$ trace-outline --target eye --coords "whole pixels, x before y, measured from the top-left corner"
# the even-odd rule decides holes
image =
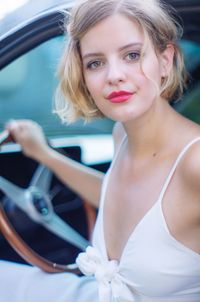
[[[103,66],[103,62],[100,60],[94,60],[96,61],[92,61],[88,63],[87,63],[86,67],[88,68],[86,69],[94,70],[102,66]]]
[[[129,61],[138,61],[140,58],[140,52],[129,52],[125,57],[126,60]]]

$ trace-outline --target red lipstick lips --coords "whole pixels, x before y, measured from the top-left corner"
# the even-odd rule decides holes
[[[128,101],[133,94],[133,93],[126,91],[116,91],[112,92],[111,94],[109,94],[107,98],[110,102],[115,103],[122,103]]]

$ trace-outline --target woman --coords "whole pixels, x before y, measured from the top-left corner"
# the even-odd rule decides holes
[[[159,1],[153,0],[144,1],[136,0],[85,0],[78,3],[72,12],[68,29],[70,40],[61,60],[59,94],[72,101],[67,107],[60,98],[56,108],[63,120],[73,120],[78,117],[90,118],[98,116],[106,116],[117,122],[114,128],[115,154],[112,164],[104,179],[101,173],[88,169],[65,158],[48,147],[41,131],[38,126],[29,121],[15,121],[6,126],[12,135],[22,146],[24,153],[46,165],[73,189],[94,205],[99,206],[99,212],[93,236],[92,246],[78,256],[77,263],[86,277],[77,277],[69,274],[47,275],[33,268],[19,267],[3,262],[0,267],[6,273],[0,278],[2,301],[73,301],[128,302],[195,302],[200,301],[200,244],[199,240],[200,220],[199,182],[200,178],[200,130],[199,126],[180,115],[170,106],[170,101],[179,99],[184,91],[186,75],[182,55],[177,43],[181,33],[181,28],[173,18],[171,10]],[[21,274],[26,282],[18,282],[18,296],[4,292],[5,284],[19,280]]]

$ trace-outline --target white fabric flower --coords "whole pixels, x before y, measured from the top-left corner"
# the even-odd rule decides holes
[[[122,280],[121,275],[120,277],[119,270],[118,261],[113,260],[109,261],[103,258],[99,251],[95,247],[88,246],[85,253],[80,253],[76,260],[77,265],[83,274],[87,276],[91,276],[94,275],[98,282],[99,288],[99,302],[111,302],[113,298],[117,301],[122,302],[134,302],[134,298],[132,293],[126,284]]]

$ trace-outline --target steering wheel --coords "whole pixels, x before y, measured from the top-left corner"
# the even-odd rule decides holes
[[[57,215],[54,211],[50,197],[48,193],[52,176],[52,172],[46,167],[42,165],[39,165],[34,174],[28,187],[29,188],[24,189],[17,186],[6,179],[0,176],[0,190],[10,199],[15,203],[15,205],[28,215],[32,220],[42,225],[47,229],[58,236],[74,245],[84,251],[89,244],[90,243]],[[62,265],[51,262],[40,256],[27,245],[17,233],[9,221],[2,205],[0,207],[0,228],[1,232],[18,254],[29,263],[39,267],[43,270],[51,273],[67,271],[67,272],[80,273],[80,272],[75,264],[67,265]],[[4,134],[4,138],[3,142],[7,140]]]

